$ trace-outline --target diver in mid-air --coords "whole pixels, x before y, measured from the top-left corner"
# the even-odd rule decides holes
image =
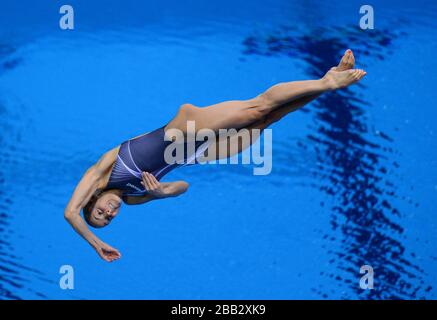
[[[232,129],[263,130],[289,113],[303,106],[325,92],[343,88],[359,81],[367,74],[364,70],[354,69],[355,62],[353,52],[348,49],[337,66],[330,69],[322,78],[317,80],[297,81],[277,84],[252,99],[228,101],[205,107],[198,107],[191,104],[183,104],[174,118],[164,126],[127,141],[107,152],[92,166],[87,170],[77,186],[65,210],[65,217],[72,226],[97,252],[104,260],[111,262],[121,257],[120,252],[97,238],[90,230],[85,222],[89,225],[98,228],[107,226],[117,216],[122,202],[129,204],[144,204],[151,200],[177,196],[189,189],[186,181],[160,182],[161,178],[172,169],[178,167],[181,163],[167,163],[164,154],[167,147],[173,140],[168,138],[167,133],[175,129],[186,135],[187,122],[194,121],[196,125],[196,130],[209,129],[217,133],[222,129]],[[249,147],[253,140],[247,145],[240,143],[238,137],[227,136],[223,138],[219,134],[213,143],[197,143],[193,153],[184,155],[184,163],[195,163],[198,155],[204,151],[213,149],[214,160],[230,157]],[[224,138],[230,147],[223,150],[219,146]],[[83,210],[84,221],[81,215]]]

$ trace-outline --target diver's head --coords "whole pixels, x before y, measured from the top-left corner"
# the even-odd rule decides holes
[[[86,221],[89,225],[95,228],[101,228],[107,226],[117,215],[122,202],[119,192],[115,190],[109,190],[105,191],[96,191],[87,204],[83,209],[83,214]]]

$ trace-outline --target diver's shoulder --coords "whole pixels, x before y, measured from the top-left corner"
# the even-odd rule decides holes
[[[103,172],[107,172],[112,167],[116,160],[120,147],[120,145],[104,153],[96,163],[95,165],[95,169],[103,173]]]

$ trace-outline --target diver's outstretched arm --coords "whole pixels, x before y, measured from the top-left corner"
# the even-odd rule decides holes
[[[107,153],[94,165],[88,169],[77,186],[69,202],[64,211],[64,217],[78,234],[86,240],[97,252],[101,258],[109,262],[111,262],[121,257],[120,252],[102,241],[92,233],[79,213],[88,202],[96,190],[99,188],[102,176],[102,170],[110,166],[110,162],[111,156],[115,151],[112,150]]]
[[[101,258],[108,262],[112,262],[114,260],[118,259],[122,256],[119,251],[105,243],[98,238],[90,231],[83,218],[81,217],[79,212],[65,211],[65,217],[66,219],[77,233],[80,235],[94,248]]]

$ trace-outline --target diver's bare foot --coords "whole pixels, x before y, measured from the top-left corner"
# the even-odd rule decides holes
[[[334,69],[336,71],[342,71],[346,70],[353,69],[355,65],[355,59],[352,50],[348,49],[347,49],[342,58],[340,62],[337,67],[333,67],[332,69]]]
[[[333,90],[347,86],[361,79],[363,77],[361,76],[358,77],[358,80],[354,81],[353,79],[347,80],[348,77],[344,77],[343,75],[338,75],[339,71],[340,72],[353,69],[355,65],[355,59],[352,50],[347,49],[344,54],[339,63],[338,66],[331,68],[330,71],[334,71],[338,73],[330,72],[328,72],[323,79],[327,83],[327,87],[331,90]],[[352,81],[350,83],[347,81]]]
[[[328,90],[334,90],[346,87],[361,80],[366,74],[365,70],[359,69],[353,69],[342,71],[337,71],[334,69],[330,69],[322,79],[326,84]]]

